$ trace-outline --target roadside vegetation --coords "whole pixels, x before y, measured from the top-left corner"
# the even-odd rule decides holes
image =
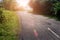
[[[51,15],[47,15],[48,17],[53,18],[60,21],[60,1],[56,0],[52,2],[52,8],[51,12],[52,14]]]
[[[60,20],[60,1],[57,1],[53,4],[54,8],[55,16],[57,20]]]
[[[19,26],[18,19],[18,18],[15,12],[4,9],[0,8],[0,40],[17,40],[17,35]]]
[[[41,1],[43,1],[39,3],[39,1],[35,2],[32,2],[31,0],[30,5],[33,9],[33,13],[38,15],[42,15],[46,16],[50,18],[53,18],[57,20],[60,20],[60,0],[53,0],[44,1],[40,0]]]

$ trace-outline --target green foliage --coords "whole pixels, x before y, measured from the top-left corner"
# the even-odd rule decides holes
[[[54,12],[55,12],[56,19],[60,20],[60,2],[58,0],[57,2],[53,4],[54,8]]]
[[[54,3],[54,10],[60,10],[60,2],[56,2],[58,3]]]
[[[18,31],[18,19],[16,13],[12,11],[8,11],[8,10],[2,10],[2,11],[0,11],[0,12],[2,12],[2,15],[0,15],[0,40],[15,40],[17,34],[17,31]],[[1,14],[1,13],[0,14]]]
[[[17,37],[15,36],[0,36],[0,40],[17,40]]]

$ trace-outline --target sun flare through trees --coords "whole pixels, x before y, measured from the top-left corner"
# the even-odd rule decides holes
[[[18,6],[22,7],[26,10],[32,10],[32,9],[29,5],[30,0],[16,0]]]

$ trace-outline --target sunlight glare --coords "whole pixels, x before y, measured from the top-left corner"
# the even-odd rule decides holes
[[[23,6],[23,7],[27,6],[30,1],[31,0],[16,0],[16,2],[20,5],[18,6]]]
[[[32,9],[29,5],[30,0],[16,0],[18,6],[22,7],[27,11],[28,10],[32,10]]]

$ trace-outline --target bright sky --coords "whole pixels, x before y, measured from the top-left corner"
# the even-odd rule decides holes
[[[0,2],[3,2],[3,0],[0,0]]]
[[[2,0],[0,0],[1,3]]]
[[[17,3],[21,6],[27,6],[30,1],[31,0],[16,0]]]
[[[28,5],[30,1],[31,0],[16,0],[16,1],[19,7],[20,6],[24,7],[24,9],[28,10],[32,10],[32,8]]]
[[[1,3],[2,0],[0,0]]]

